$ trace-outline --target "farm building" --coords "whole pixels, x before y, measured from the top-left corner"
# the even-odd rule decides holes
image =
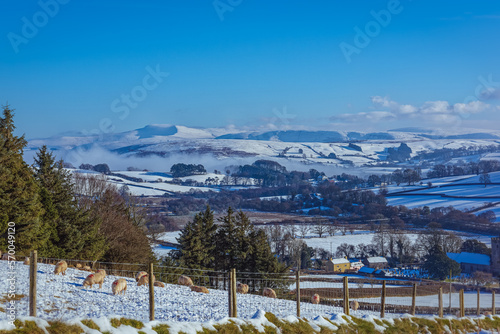
[[[473,274],[476,271],[491,272],[490,256],[483,254],[472,253],[464,252],[459,253],[447,253],[447,255],[450,259],[454,260],[460,264],[460,267],[463,273]]]
[[[364,265],[361,261],[357,260],[352,261],[351,259],[350,264],[350,269],[354,270],[358,271],[357,270],[361,269]]]
[[[389,268],[389,265],[386,259],[387,258],[382,257],[378,256],[380,257],[369,257],[365,259],[362,261],[364,265],[370,268],[378,269],[382,269]]]
[[[331,272],[345,272],[345,271],[350,269],[350,261],[345,258],[331,259],[326,262],[326,271]]]

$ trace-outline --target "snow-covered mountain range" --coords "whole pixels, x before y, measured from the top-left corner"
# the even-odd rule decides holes
[[[125,168],[126,163],[119,165],[118,160],[129,159],[141,160],[154,158],[167,159],[179,162],[204,161],[219,168],[229,165],[260,159],[271,159],[285,163],[312,164],[335,167],[372,166],[386,160],[390,148],[396,148],[405,142],[411,149],[413,158],[421,153],[445,148],[454,149],[466,148],[472,151],[478,148],[489,146],[500,147],[500,131],[468,130],[463,129],[444,132],[429,129],[413,128],[396,129],[383,132],[312,131],[298,130],[274,131],[242,131],[221,128],[201,129],[175,125],[149,125],[139,129],[118,133],[87,135],[61,135],[48,138],[30,140],[25,154],[31,157],[41,145],[46,145],[56,152],[57,156],[73,164],[108,162],[112,168]],[[475,159],[485,158],[483,154]]]

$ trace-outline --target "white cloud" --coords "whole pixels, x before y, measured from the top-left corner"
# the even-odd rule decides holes
[[[475,114],[485,110],[490,106],[480,101],[473,101],[466,104],[464,103],[456,103],[454,106],[454,111],[460,114]]]
[[[364,122],[371,125],[374,123],[388,121],[407,121],[429,123],[433,125],[447,125],[460,123],[461,119],[467,118],[470,114],[476,114],[489,109],[491,106],[481,101],[473,101],[466,103],[457,103],[452,105],[447,101],[438,100],[436,101],[427,101],[419,106],[408,104],[401,104],[392,100],[388,97],[374,96],[371,99],[374,108],[386,110],[380,110],[368,112],[361,112],[353,114],[342,114],[331,117],[331,121],[338,121],[347,123],[360,122]]]

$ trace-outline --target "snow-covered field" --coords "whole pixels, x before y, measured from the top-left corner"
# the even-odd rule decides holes
[[[102,288],[83,288],[82,283],[89,272],[68,268],[65,276],[53,274],[54,266],[46,264],[38,264],[37,281],[37,317],[47,319],[98,318],[113,315],[126,317],[145,321],[149,319],[148,287],[144,286],[138,286],[133,278],[126,278],[127,284],[127,290],[125,295],[113,295],[111,291],[111,282],[120,277],[108,275]],[[193,292],[186,286],[167,284],[165,288],[155,287],[155,316],[157,320],[190,322],[199,321],[219,320],[225,318],[228,314],[228,297],[226,291],[210,289],[209,295]],[[279,317],[285,317],[296,314],[296,302],[279,299],[273,299],[251,294],[244,295],[238,294],[238,318],[249,319],[259,310],[273,313]],[[15,280],[16,294],[25,296],[15,303],[16,316],[28,316],[29,266],[16,261],[15,272]],[[301,312],[303,316],[311,318],[319,315],[330,318],[336,313],[341,312],[341,308],[324,305],[313,305],[309,303],[302,303]],[[9,290],[9,284],[0,284],[0,295],[5,297]],[[0,272],[8,273],[8,261],[0,261]],[[6,313],[0,311],[0,320],[6,320]],[[371,313],[358,311],[359,315]]]
[[[102,330],[112,333],[155,333],[150,328],[159,324],[167,324],[171,333],[195,333],[203,330],[203,328],[214,329],[213,325],[228,323],[228,297],[225,291],[211,289],[209,294],[192,292],[188,287],[169,284],[165,288],[155,287],[155,322],[149,322],[148,287],[136,285],[135,279],[127,278],[127,291],[125,295],[111,295],[111,284],[118,276],[107,276],[102,288],[83,288],[82,283],[88,272],[69,268],[65,276],[53,274],[54,265],[38,264],[37,279],[37,318],[28,317],[29,266],[24,265],[20,262],[16,262],[13,278],[10,274],[7,261],[0,261],[0,272],[7,274],[5,279],[16,279],[0,286],[0,298],[6,298],[12,286],[15,286],[15,294],[24,296],[15,302],[15,318],[22,320],[33,320],[41,327],[47,327],[45,320],[62,320],[77,324],[82,319],[92,319]],[[296,323],[296,302],[253,295],[237,294],[238,319],[230,319],[237,324],[243,320],[262,331],[264,326],[274,326],[265,318],[265,312],[271,312],[279,318]],[[307,319],[309,323],[336,329],[334,324],[346,323],[341,308],[324,305],[316,305],[302,302],[301,307],[301,317]],[[112,327],[109,319],[123,317],[143,321],[146,325],[139,331],[129,326],[123,325],[117,328]],[[379,311],[351,310],[351,315],[373,322],[379,315]],[[438,295],[417,298],[416,306],[438,306]],[[411,307],[411,297],[388,297],[385,303]],[[7,320],[7,312],[2,308],[0,312],[0,330],[12,329]],[[475,307],[477,300],[476,293],[465,293],[465,307]],[[491,308],[491,295],[484,293],[481,297],[481,307]],[[409,316],[401,313],[386,313],[385,318],[389,320]],[[361,298],[356,300],[380,304],[380,298]],[[455,309],[458,305],[458,295],[454,293],[452,297],[452,305]],[[443,306],[448,306],[446,293]],[[496,301],[496,307],[500,307],[500,301]],[[329,318],[333,323],[325,321]]]
[[[418,189],[420,190],[395,195],[387,198],[388,204],[394,206],[403,205],[409,208],[413,208],[427,206],[431,208],[452,206],[456,209],[463,210],[468,210],[480,208],[490,203],[500,203],[500,185],[489,185],[485,186],[479,184],[471,185],[471,183],[480,183],[480,176],[476,175],[466,175],[464,176],[457,176],[435,179],[427,179],[424,183],[431,182],[434,188],[429,188],[425,186],[398,186],[392,185],[388,187],[389,193],[405,192],[405,191]],[[496,221],[500,223],[500,210],[499,205],[475,212],[477,214],[491,209],[497,216]],[[489,174],[492,183],[500,183],[500,172],[494,172]],[[454,198],[447,196],[456,196]],[[481,197],[490,197],[488,198],[479,198]]]

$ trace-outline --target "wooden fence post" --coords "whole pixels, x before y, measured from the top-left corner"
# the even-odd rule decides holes
[[[231,287],[232,291],[231,296],[232,294],[232,308],[233,314],[232,316],[236,318],[237,316],[237,295],[236,290],[237,292],[236,285],[236,270],[234,267],[232,270],[232,283]]]
[[[296,306],[297,316],[299,319],[300,315],[300,277],[300,272],[299,268],[297,268],[296,277],[296,297],[297,301]]]
[[[438,316],[441,318],[443,318],[443,289],[441,286],[439,289],[439,293],[438,297],[439,307]]]
[[[37,250],[33,250],[31,253],[30,260],[30,273],[29,278],[30,276],[29,297],[29,315],[35,317],[37,312],[36,305],[36,295],[37,289],[36,285],[37,275]]]
[[[413,283],[412,295],[412,299],[411,314],[414,316],[416,312],[416,301],[417,291],[417,287],[416,283]]]
[[[495,315],[496,311],[495,300],[495,290],[492,290],[492,315]]]
[[[461,289],[460,292],[460,317],[464,317],[465,315],[464,297],[464,289]]]
[[[385,314],[385,308],[386,290],[386,282],[387,281],[383,280],[382,288],[381,301],[381,310],[380,317],[383,318],[384,318]]]
[[[231,317],[232,317],[233,313],[233,305],[232,286],[232,271],[231,269],[228,273],[229,279],[229,283],[227,291],[228,291],[228,316]],[[226,281],[226,279],[223,280]]]
[[[349,303],[349,296],[348,281],[348,277],[346,276],[345,275],[343,279],[344,297],[344,313],[347,315],[349,315],[350,310]]]
[[[477,288],[477,310],[476,315],[479,316],[480,314],[480,290],[481,289]]]
[[[154,321],[155,317],[154,289],[153,270],[153,263],[150,263],[149,266],[149,307],[149,315],[150,321]]]

